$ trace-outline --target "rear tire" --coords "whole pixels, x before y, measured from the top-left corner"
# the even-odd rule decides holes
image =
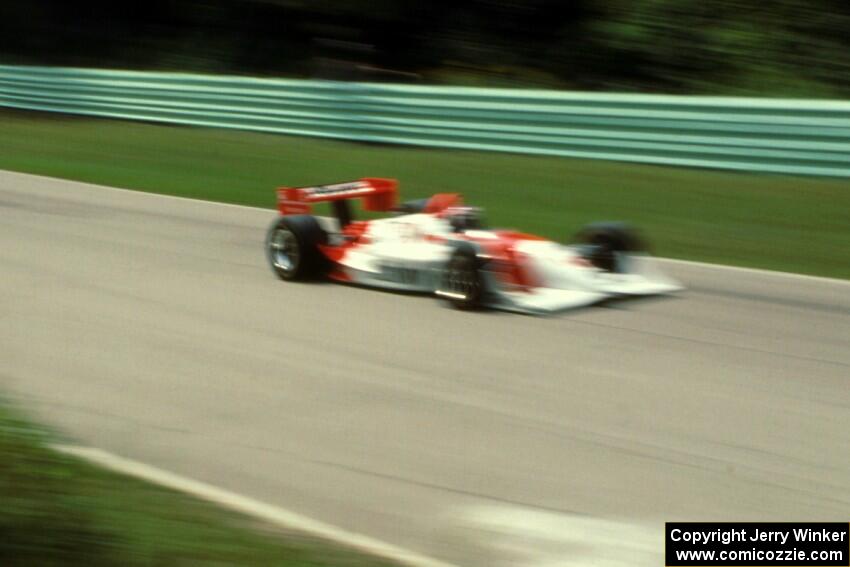
[[[472,246],[461,246],[450,257],[443,274],[439,295],[448,301],[453,307],[463,310],[472,310],[480,308],[484,294],[484,282],[480,266],[480,262]]]
[[[268,230],[265,243],[266,255],[272,269],[279,278],[289,281],[302,280],[317,277],[324,272],[327,262],[317,245],[327,243],[327,235],[313,216],[307,215],[283,216],[275,220]]]
[[[616,273],[620,271],[618,255],[643,251],[647,249],[635,229],[626,223],[612,222],[600,222],[585,226],[576,236],[576,240],[583,246],[585,258],[596,267],[604,271]]]

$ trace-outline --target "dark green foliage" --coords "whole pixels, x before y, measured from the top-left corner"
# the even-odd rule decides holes
[[[609,76],[625,76],[630,84],[650,86],[653,90],[803,96],[846,96],[850,90],[850,36],[846,32],[850,23],[850,3],[833,0],[778,0],[772,3],[741,0],[684,1],[680,0],[610,0],[603,16],[591,23],[590,31],[598,48],[598,60]]]
[[[850,95],[850,3],[843,0],[545,0],[430,0],[335,0],[329,3],[306,0],[202,0],[133,2],[38,0],[0,3],[0,62],[128,68],[191,70],[230,73],[548,87],[611,90],[838,97]]]

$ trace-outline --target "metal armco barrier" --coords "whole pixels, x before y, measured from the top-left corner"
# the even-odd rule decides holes
[[[850,177],[850,101],[838,101],[589,93],[556,91],[378,84],[66,68],[0,66],[0,106],[35,110],[375,142],[613,160],[791,174],[841,176]]]

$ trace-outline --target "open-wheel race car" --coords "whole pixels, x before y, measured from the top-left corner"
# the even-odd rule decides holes
[[[662,294],[682,289],[679,284],[658,271],[634,230],[621,223],[594,223],[579,231],[575,244],[565,245],[544,238],[512,230],[485,228],[480,209],[465,205],[458,193],[438,193],[427,199],[398,203],[398,185],[394,179],[364,178],[357,181],[320,186],[277,189],[279,215],[268,230],[265,245],[271,267],[282,280],[303,280],[321,278],[379,288],[435,294],[461,310],[483,307],[530,313],[545,313],[592,304],[612,297]],[[386,218],[355,221],[352,208],[353,200],[361,200],[363,210],[389,213]],[[311,205],[328,201],[333,216],[312,216]]]

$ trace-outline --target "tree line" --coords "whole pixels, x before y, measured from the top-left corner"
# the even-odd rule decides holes
[[[62,0],[0,2],[0,63],[171,70],[279,76],[616,91],[842,98],[850,95],[850,3],[846,0],[513,0],[163,0],[69,2]]]

